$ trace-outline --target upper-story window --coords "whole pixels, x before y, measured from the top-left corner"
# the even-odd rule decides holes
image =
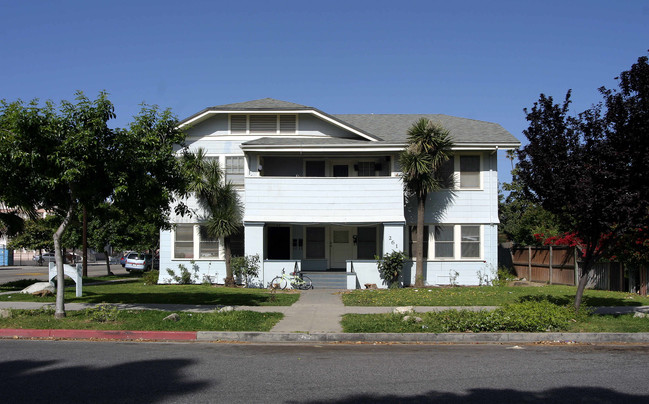
[[[226,156],[225,161],[225,169],[226,181],[230,182],[237,188],[242,188],[244,185],[244,172],[245,162],[243,156]]]
[[[460,156],[460,188],[480,188],[480,156],[475,156],[470,155],[466,156]]]
[[[375,162],[359,162],[358,165],[358,176],[376,176],[376,166]]]
[[[297,121],[296,115],[255,114],[248,115],[242,114],[232,114],[230,117],[230,128],[231,134],[292,134],[296,133]]]

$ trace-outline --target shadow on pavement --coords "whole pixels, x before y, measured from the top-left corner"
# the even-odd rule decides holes
[[[431,391],[425,394],[407,396],[403,395],[380,395],[362,394],[354,395],[338,400],[306,401],[310,403],[326,403],[330,404],[363,403],[383,404],[392,403],[478,403],[482,404],[521,403],[541,404],[554,403],[596,403],[600,404],[607,403],[634,403],[649,402],[649,395],[634,395],[617,392],[611,389],[594,387],[566,387],[536,392],[531,392],[506,389],[472,389],[465,394],[461,394]],[[298,401],[288,401],[292,403],[298,403]]]
[[[25,360],[4,362],[0,363],[0,400],[5,403],[18,403],[22,402],[37,403],[152,403],[194,392],[207,386],[207,381],[187,380],[183,375],[183,368],[192,365],[193,360],[173,360],[155,360],[125,363],[110,367],[60,366],[58,361],[49,361]]]

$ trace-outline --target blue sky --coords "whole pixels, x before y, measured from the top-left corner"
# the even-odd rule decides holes
[[[107,90],[119,116],[112,126],[126,126],[143,102],[169,108],[181,119],[209,106],[269,97],[316,107],[329,113],[440,113],[499,123],[522,141],[526,123],[522,108],[530,107],[542,92],[561,100],[568,89],[573,89],[574,111],[581,111],[599,100],[598,86],[616,87],[614,78],[649,50],[649,4],[646,0],[602,1],[391,1],[190,1],[0,1],[0,99],[72,99],[77,89],[94,98],[100,90]],[[502,157],[499,167],[501,180],[508,180],[509,162]]]

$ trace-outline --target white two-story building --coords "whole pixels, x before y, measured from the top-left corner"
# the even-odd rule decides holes
[[[415,203],[405,197],[398,158],[407,143],[406,130],[422,117],[438,122],[450,131],[454,145],[454,156],[445,169],[453,171],[454,187],[430,195],[426,205],[425,282],[430,285],[453,283],[467,285],[478,285],[480,276],[497,268],[498,181],[497,176],[497,150],[519,147],[519,141],[498,124],[443,115],[389,114],[331,115],[312,107],[271,99],[262,99],[207,108],[182,121],[180,125],[187,131],[187,143],[192,151],[202,147],[209,156],[219,159],[228,179],[239,189],[245,209],[242,232],[232,239],[232,255],[258,255],[261,259],[260,284],[265,286],[284,269],[289,272],[296,269],[309,273],[316,287],[357,288],[371,282],[383,286],[378,274],[375,257],[394,250],[404,251],[410,258],[416,256],[411,236],[416,219]],[[225,274],[223,241],[208,239],[197,216],[172,218],[173,230],[160,232],[160,282],[172,281],[167,269],[177,270],[179,265],[198,269],[196,278],[222,282]],[[404,284],[414,284],[414,265],[409,261],[404,270]]]

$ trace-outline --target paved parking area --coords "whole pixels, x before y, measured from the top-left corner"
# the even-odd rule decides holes
[[[44,263],[43,266],[33,265],[11,266],[4,266],[0,267],[0,284],[23,279],[37,279],[43,281],[47,281],[48,273],[48,265]],[[88,263],[88,274],[90,277],[97,276],[103,276],[107,274],[107,270],[105,262]],[[118,264],[114,264],[110,265],[111,271],[116,275],[128,273]]]

